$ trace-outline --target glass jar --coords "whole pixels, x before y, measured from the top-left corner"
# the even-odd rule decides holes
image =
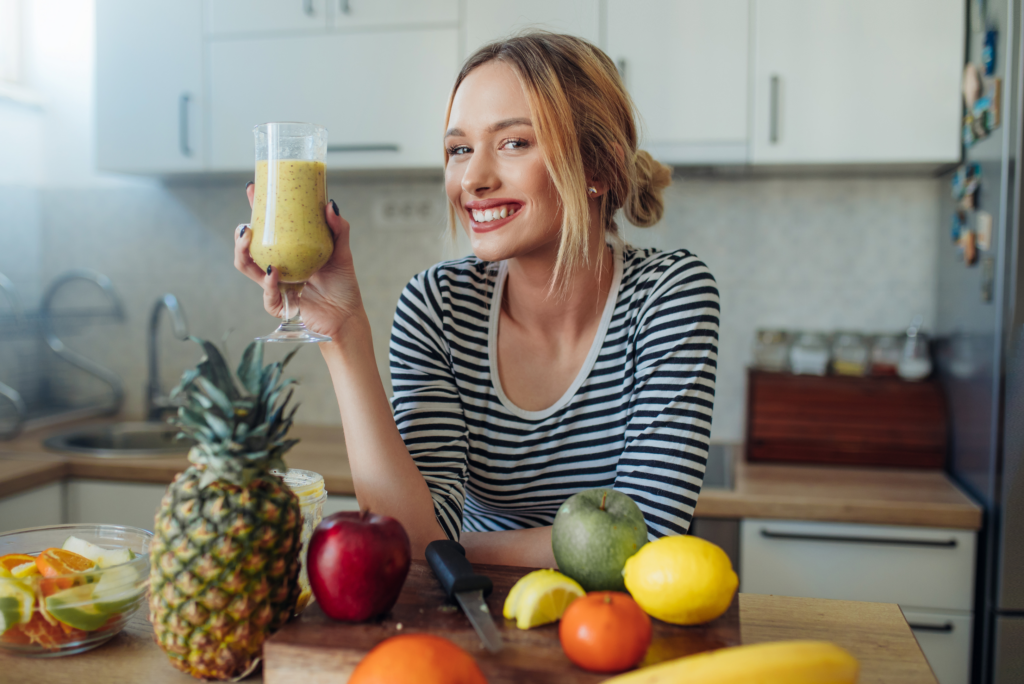
[[[864,376],[869,368],[869,350],[866,341],[862,335],[855,333],[838,333],[835,338],[832,348],[832,364],[833,370],[837,375],[856,376]]]
[[[871,351],[871,374],[875,376],[896,376],[902,348],[900,339],[895,335],[886,334],[875,337]]]
[[[789,353],[791,371],[795,374],[802,374],[824,376],[827,372],[830,354],[826,338],[822,333],[801,333],[791,348]]]
[[[299,615],[312,598],[307,569],[307,555],[308,547],[313,531],[322,519],[324,505],[327,495],[322,475],[311,471],[299,469],[289,469],[284,473],[274,470],[272,474],[280,476],[298,498],[303,522],[301,534],[301,567],[299,581],[301,590],[294,612]]]
[[[778,330],[758,330],[755,335],[754,354],[754,367],[760,370],[780,372],[788,369],[789,337],[786,332]]]

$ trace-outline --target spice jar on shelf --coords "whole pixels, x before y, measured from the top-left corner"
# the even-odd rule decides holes
[[[835,338],[832,347],[832,368],[836,375],[857,376],[862,376],[866,374],[868,368],[869,352],[868,346],[864,337],[857,333],[838,333]]]
[[[760,370],[782,372],[788,370],[789,336],[785,331],[777,330],[758,330],[755,335],[754,352],[754,367]]]
[[[830,358],[830,353],[826,337],[820,333],[806,332],[800,334],[790,349],[789,358],[791,371],[795,374],[817,375],[822,376],[826,374]]]
[[[883,334],[875,337],[872,344],[870,357],[871,365],[871,376],[896,376],[902,349],[900,336],[889,334]]]

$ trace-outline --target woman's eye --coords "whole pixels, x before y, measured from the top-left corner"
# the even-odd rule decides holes
[[[527,147],[529,143],[523,139],[509,139],[504,141],[501,145],[501,149],[521,149]]]
[[[451,146],[447,148],[448,156],[456,156],[467,153],[471,150],[468,146],[460,145],[455,146]]]

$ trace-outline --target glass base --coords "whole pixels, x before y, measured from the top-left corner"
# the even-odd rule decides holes
[[[286,322],[281,324],[274,332],[268,335],[256,338],[258,340],[266,342],[283,342],[310,343],[329,342],[333,339],[329,336],[323,335],[310,331],[301,323]]]

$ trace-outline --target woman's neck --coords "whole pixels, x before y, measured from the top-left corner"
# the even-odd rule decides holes
[[[564,288],[551,288],[558,248],[556,241],[530,254],[509,259],[501,312],[520,325],[544,337],[558,337],[571,340],[593,333],[595,322],[600,319],[610,290],[614,272],[612,253],[605,241],[603,231],[596,235],[591,233],[588,249],[588,260],[571,274]]]

